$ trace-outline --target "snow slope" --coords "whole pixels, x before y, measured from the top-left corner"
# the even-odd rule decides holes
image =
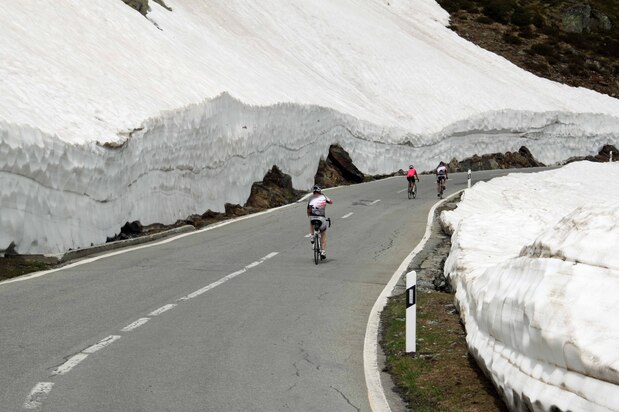
[[[468,348],[492,378],[512,410],[619,411],[619,258],[616,251],[619,240],[619,192],[608,189],[619,177],[619,163],[601,164],[577,162],[556,170],[534,174],[513,174],[475,185],[466,191],[457,209],[441,215],[442,222],[453,230],[451,251],[444,270],[456,290],[456,302],[466,327]]]
[[[501,58],[468,43],[446,28],[449,16],[432,0],[319,0],[310,2],[299,0],[232,1],[168,0],[171,12],[153,2],[147,19],[119,0],[79,1],[5,0],[0,3],[0,161],[0,250],[13,241],[19,253],[60,253],[67,249],[102,242],[128,220],[167,223],[207,209],[222,210],[225,202],[244,203],[253,181],[259,181],[274,163],[291,175],[296,188],[310,187],[319,159],[333,142],[342,144],[363,173],[392,173],[413,161],[424,171],[440,161],[479,153],[514,150],[525,144],[540,161],[550,163],[576,155],[593,154],[605,143],[619,144],[619,100],[584,89],[572,88],[530,75]],[[103,145],[109,141],[121,146],[116,149]]]

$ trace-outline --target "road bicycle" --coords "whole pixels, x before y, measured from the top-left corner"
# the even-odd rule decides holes
[[[438,194],[438,197],[441,199],[443,199],[443,194],[446,188],[445,184],[444,186],[445,180],[446,179],[442,179],[439,184],[440,184],[440,190]]]
[[[416,185],[410,185],[409,183],[408,192],[408,199],[415,198],[416,198],[416,194],[417,190]]]
[[[322,252],[321,245],[321,239],[322,233],[320,229],[322,225],[322,220],[318,219],[312,219],[311,222],[314,226],[313,249],[313,253],[314,263],[317,265],[322,258],[321,257]],[[330,218],[326,218],[326,222],[328,222],[328,227],[332,226]]]

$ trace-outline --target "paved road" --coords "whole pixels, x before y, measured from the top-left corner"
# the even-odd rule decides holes
[[[370,411],[363,369],[363,340],[370,308],[401,262],[422,238],[429,209],[436,201],[434,178],[423,175],[417,199],[407,201],[404,178],[395,178],[325,191],[336,202],[326,210],[333,221],[327,244],[328,259],[317,266],[312,261],[304,204],[297,204],[167,242],[119,254],[32,279],[0,285],[0,409],[5,411],[34,409],[52,411]],[[466,174],[453,174],[449,180],[447,195],[466,186]],[[506,172],[496,171],[475,174],[476,179],[486,179]]]

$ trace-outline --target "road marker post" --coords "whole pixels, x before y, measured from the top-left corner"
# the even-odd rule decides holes
[[[412,271],[407,273],[406,278],[406,353],[416,353],[416,272]]]
[[[613,153],[614,152],[610,151],[609,160],[609,162],[612,162],[613,160]]]
[[[467,187],[470,188],[471,186],[471,182],[472,174],[471,169],[468,169],[467,176]]]

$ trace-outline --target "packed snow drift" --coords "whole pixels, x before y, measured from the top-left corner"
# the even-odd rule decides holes
[[[104,241],[128,221],[168,223],[208,209],[222,211],[225,202],[244,203],[252,187],[274,163],[291,176],[296,189],[309,188],[320,158],[334,142],[341,144],[361,171],[372,174],[394,172],[413,161],[420,170],[428,170],[439,161],[492,152],[516,151],[524,144],[540,162],[551,163],[578,155],[595,154],[605,143],[619,145],[619,100],[584,89],[573,88],[536,77],[461,38],[447,28],[449,15],[431,0],[321,0],[309,2],[301,0],[231,1],[165,0],[171,11],[152,1],[146,18],[119,0],[88,2],[75,0],[43,1],[3,0],[0,5],[0,215],[0,251],[14,241],[18,253],[55,253]]]
[[[610,187],[619,177],[619,163],[577,162],[556,170],[532,174],[513,174],[485,183],[481,182],[466,191],[457,209],[440,215],[443,223],[453,230],[451,251],[444,271],[456,290],[456,302],[467,331],[467,342],[470,350],[495,383],[512,410],[523,411],[619,411],[619,254],[619,193]]]

